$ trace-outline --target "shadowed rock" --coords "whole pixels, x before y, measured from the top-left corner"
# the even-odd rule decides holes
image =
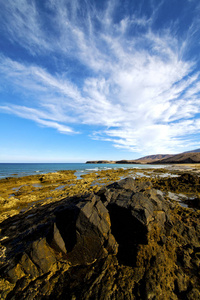
[[[131,178],[127,178],[101,189],[97,194],[90,194],[78,197],[66,198],[58,202],[36,208],[8,219],[1,224],[1,279],[0,286],[2,299],[178,299],[193,295],[198,298],[199,283],[198,279],[199,265],[199,240],[200,226],[199,221],[195,222],[192,214],[186,218],[186,211],[179,207],[175,209],[170,203],[154,190],[149,182],[137,183]]]

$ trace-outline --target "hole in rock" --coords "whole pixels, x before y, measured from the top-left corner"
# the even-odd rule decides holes
[[[134,217],[129,209],[119,206],[115,204],[110,204],[107,208],[109,211],[111,222],[111,230],[116,240],[119,245],[118,252],[117,256],[120,263],[130,266],[135,266],[138,246],[140,244],[147,244],[147,230],[146,226],[141,223],[136,217]]]

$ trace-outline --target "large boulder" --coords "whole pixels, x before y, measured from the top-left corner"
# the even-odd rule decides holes
[[[8,219],[1,224],[1,278],[0,287],[2,299],[122,299],[178,299],[193,295],[198,298],[199,283],[198,278],[199,259],[198,255],[200,226],[198,221],[192,225],[191,219],[180,226],[181,218],[185,217],[184,210],[178,207],[178,214],[173,206],[166,200],[147,182],[137,183],[131,178],[127,178],[101,189],[97,194],[91,194],[64,199],[58,202],[38,207]],[[192,235],[192,244],[189,243]]]

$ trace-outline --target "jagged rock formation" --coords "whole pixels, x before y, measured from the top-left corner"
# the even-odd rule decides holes
[[[165,199],[154,189],[149,182],[137,183],[131,178],[126,178],[101,189],[97,194],[90,194],[64,199],[58,202],[39,207],[5,220],[1,225],[1,281],[0,286],[2,299],[127,299],[200,299],[199,287],[200,261],[200,212],[181,208]]]

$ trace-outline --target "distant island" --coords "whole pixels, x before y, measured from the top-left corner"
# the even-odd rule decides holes
[[[174,163],[175,164],[196,163],[200,163],[200,149],[190,151],[177,154],[162,154],[150,155],[133,160],[120,160],[116,161],[110,160],[103,160],[87,161],[86,164],[91,164],[89,163],[98,164],[170,164]]]

